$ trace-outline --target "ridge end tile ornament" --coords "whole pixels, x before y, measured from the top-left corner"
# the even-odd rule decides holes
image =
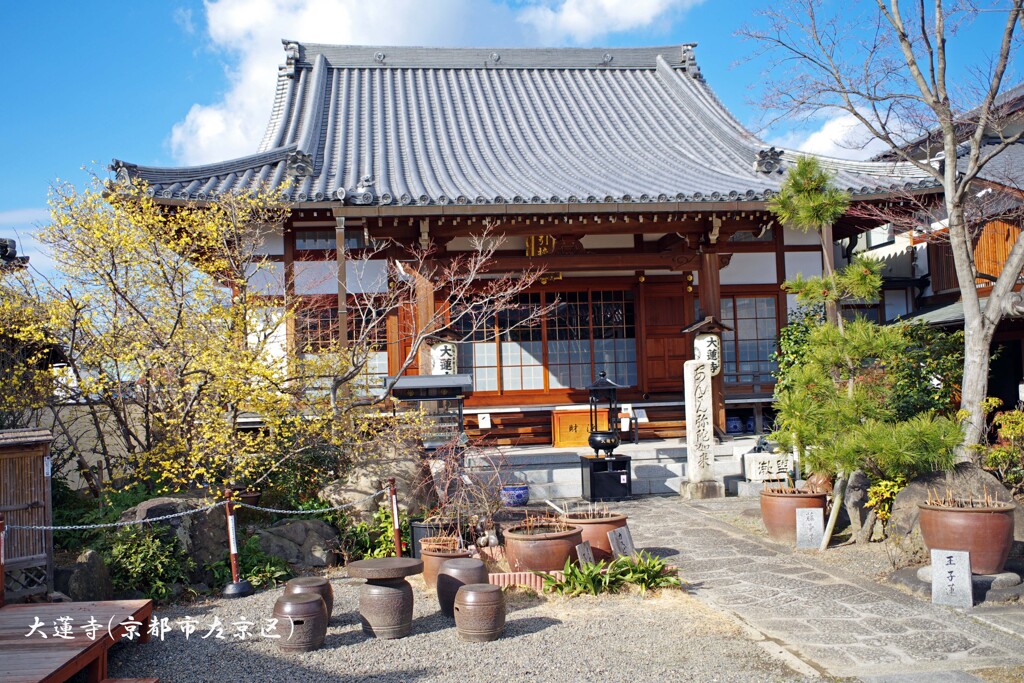
[[[782,150],[777,150],[774,146],[766,150],[764,149],[757,151],[757,158],[754,163],[755,171],[767,174],[782,173],[782,158],[783,154]]]
[[[313,160],[310,154],[296,151],[289,154],[286,161],[286,175],[291,178],[301,178],[312,175],[313,171]]]
[[[681,486],[680,493],[684,498],[691,499],[719,498],[724,496],[724,485],[714,478],[714,444],[712,386],[711,364],[706,361],[691,360],[684,363],[684,382],[686,429],[686,463],[687,481]]]

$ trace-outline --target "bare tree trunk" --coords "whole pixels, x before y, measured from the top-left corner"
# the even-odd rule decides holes
[[[983,442],[986,436],[987,426],[983,403],[987,396],[990,359],[990,348],[993,328],[984,325],[982,320],[969,321],[965,314],[965,350],[963,380],[961,390],[961,410],[968,412],[963,422],[964,438],[963,444],[958,453],[958,461],[963,462],[974,461],[978,454],[971,447]]]
[[[877,518],[877,513],[873,508],[858,532],[854,536],[855,543],[870,543]]]

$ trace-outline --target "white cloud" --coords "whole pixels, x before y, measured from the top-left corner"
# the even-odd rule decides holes
[[[889,149],[887,144],[873,137],[851,113],[840,113],[823,121],[816,129],[808,130],[792,131],[773,140],[772,144],[787,148],[819,155],[846,159],[863,160]]]
[[[531,42],[532,38],[516,24],[512,10],[499,2],[480,0],[379,0],[370,3],[363,0],[209,0],[206,5],[208,31],[213,47],[232,56],[228,72],[229,88],[219,102],[193,105],[185,119],[174,126],[170,141],[173,156],[181,163],[191,165],[227,159],[254,153],[263,135],[272,104],[278,65],[285,61],[281,39],[337,44],[378,45],[481,45]]]
[[[543,0],[519,12],[519,20],[536,28],[544,38],[560,42],[567,39],[577,43],[585,42],[616,32],[627,31],[650,26],[658,19],[663,17],[671,10],[681,11],[699,4],[704,0],[553,0]]]
[[[3,211],[0,211],[0,227],[6,228],[11,227],[26,227],[32,224],[48,221],[50,217],[50,211],[46,208],[23,208]]]
[[[212,48],[227,55],[229,88],[217,102],[193,105],[184,119],[174,126],[169,140],[175,161],[189,165],[218,161],[254,153],[265,131],[273,99],[278,65],[285,61],[281,39],[334,44],[504,47],[543,44],[581,43],[613,33],[650,27],[657,22],[670,26],[669,14],[697,5],[704,0],[540,0],[527,4],[503,0],[298,0],[206,0],[206,23]],[[191,26],[192,16],[181,16],[177,20]]]
[[[191,8],[178,7],[174,11],[172,15],[174,22],[187,34],[192,35],[197,31],[193,20],[193,16]]]

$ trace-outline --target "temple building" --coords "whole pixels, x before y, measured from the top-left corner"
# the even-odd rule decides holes
[[[770,147],[744,128],[723,106],[701,74],[693,45],[597,49],[450,49],[319,45],[285,41],[285,63],[279,68],[275,100],[264,138],[252,155],[197,167],[155,168],[114,160],[119,177],[143,181],[165,202],[201,201],[261,183],[283,184],[293,211],[282,235],[266,245],[276,265],[269,292],[309,299],[308,315],[290,332],[292,348],[303,348],[345,311],[347,299],[372,280],[345,259],[378,240],[435,245],[439,258],[464,253],[486,223],[507,238],[491,270],[514,273],[536,265],[546,269],[545,279],[523,296],[519,309],[495,317],[492,330],[459,341],[458,371],[473,374],[474,391],[466,404],[470,427],[507,444],[549,444],[561,441],[552,414],[587,402],[586,387],[603,371],[622,388],[620,399],[645,410],[642,438],[675,437],[683,434],[683,362],[692,357],[693,335],[682,330],[712,315],[724,325],[722,382],[726,411],[750,411],[770,399],[776,337],[794,303],[779,286],[797,274],[819,275],[824,255],[818,237],[778,224],[765,206],[798,154]],[[890,161],[861,162],[820,159],[856,201],[875,201],[896,192],[937,193],[933,180],[911,165]],[[407,352],[398,331],[415,317],[415,307],[440,305],[429,289],[389,327],[373,371],[393,374]],[[914,299],[900,290],[878,304],[890,316],[910,312]],[[555,312],[532,325],[515,326],[522,309],[554,302]],[[835,240],[873,227],[849,218],[830,227]],[[475,420],[486,413],[488,428]]]

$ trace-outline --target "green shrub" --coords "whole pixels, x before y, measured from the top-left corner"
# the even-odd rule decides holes
[[[662,558],[661,558],[642,551],[636,555],[618,558],[613,564],[618,564],[623,573],[624,582],[637,586],[643,595],[648,590],[653,590],[666,587],[681,587],[681,581],[678,575],[678,571],[670,568]]]
[[[287,562],[281,558],[265,553],[259,545],[259,537],[255,535],[248,538],[239,550],[238,558],[240,579],[249,581],[256,588],[264,587],[271,588],[285,582],[294,576]],[[224,585],[232,581],[230,561],[230,554],[223,559],[206,567],[213,573],[215,585]]]
[[[624,577],[621,569],[614,561],[609,565],[602,561],[592,564],[572,564],[571,560],[567,557],[563,571],[563,578],[558,578],[551,573],[535,572],[544,578],[544,592],[551,592],[572,597],[584,594],[597,595],[604,593],[613,593],[618,591],[624,583]]]
[[[150,491],[142,484],[137,484],[122,491],[107,491],[103,492],[104,503],[101,509],[96,499],[71,489],[63,478],[55,477],[51,481],[51,489],[53,516],[53,524],[57,526],[67,525],[104,524],[116,522],[124,511],[160,494]],[[77,552],[86,548],[101,550],[109,549],[115,538],[112,528],[94,529],[58,531],[54,531],[54,543],[57,548],[73,552]]]
[[[114,587],[120,590],[136,589],[156,600],[165,600],[171,596],[171,583],[188,584],[189,574],[194,567],[194,562],[182,550],[174,537],[163,530],[148,526],[126,526],[114,534],[107,558]]]
[[[644,595],[649,590],[670,587],[681,587],[682,583],[678,576],[678,572],[667,565],[663,559],[641,551],[637,555],[618,558],[609,563],[601,561],[591,564],[573,564],[567,558],[561,579],[551,573],[543,572],[533,572],[544,579],[544,591],[572,597],[585,594],[595,595],[618,592],[624,585],[635,585]]]

